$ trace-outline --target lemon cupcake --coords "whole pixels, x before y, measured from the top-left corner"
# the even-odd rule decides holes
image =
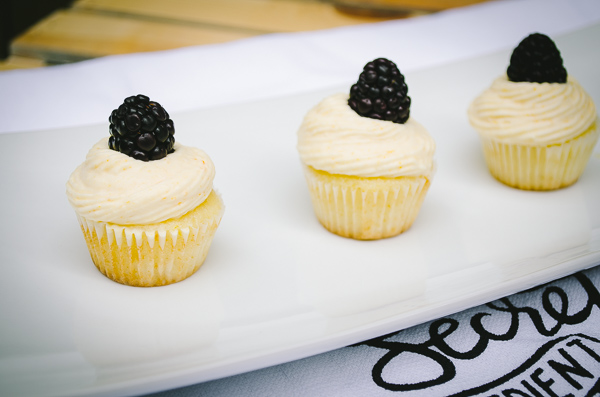
[[[92,259],[97,268],[110,279],[126,285],[147,287],[171,284],[189,277],[203,264],[224,210],[223,201],[213,189],[215,167],[208,155],[199,149],[175,143],[173,122],[161,105],[142,95],[126,98],[126,101],[110,115],[110,138],[104,138],[91,148],[84,161],[71,175],[67,183],[67,197],[76,213]]]
[[[298,148],[315,213],[321,224],[328,230],[340,236],[363,240],[381,239],[397,235],[408,229],[415,221],[430,185],[434,169],[435,143],[425,128],[410,116],[410,99],[404,77],[393,62],[382,57],[366,64],[357,83],[352,86],[350,95],[341,93],[326,98],[307,113],[298,131]]]
[[[469,121],[479,135],[488,168],[494,177],[508,186],[526,190],[551,190],[566,187],[576,182],[583,172],[598,138],[597,117],[595,106],[591,98],[576,80],[566,72],[559,50],[550,38],[540,33],[534,33],[525,38],[514,50],[506,74],[496,78],[492,85],[473,101],[468,110]]]

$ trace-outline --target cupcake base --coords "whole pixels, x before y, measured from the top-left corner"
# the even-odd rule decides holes
[[[417,216],[430,184],[429,180],[423,176],[415,177],[381,178],[367,178],[327,173],[305,165],[304,170],[311,198],[316,216],[322,225],[331,232],[344,237],[362,240],[369,240],[380,239],[395,236],[407,230],[413,223]]]
[[[525,190],[554,190],[569,186],[576,182],[583,172],[594,148],[600,132],[594,122],[587,130],[577,137],[561,144],[542,146],[532,146],[509,144],[480,136],[486,162],[491,173],[497,180],[509,186]]]
[[[92,221],[79,216],[79,220],[92,260],[100,272],[116,282],[132,286],[147,287],[166,285],[178,282],[190,276],[198,270],[205,260],[214,235],[222,217],[224,206],[220,197],[213,190],[205,201],[193,210],[179,218],[167,220],[156,224],[144,225],[121,225]]]

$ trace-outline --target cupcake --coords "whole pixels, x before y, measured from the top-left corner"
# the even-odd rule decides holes
[[[397,235],[407,230],[415,221],[430,184],[434,169],[435,143],[425,128],[410,116],[410,99],[404,77],[393,62],[382,57],[366,64],[356,84],[351,87],[350,94],[339,93],[326,98],[307,113],[299,129],[297,146],[316,217],[327,230],[340,236],[363,240],[381,239]]]
[[[75,169],[67,183],[67,197],[77,216],[93,262],[104,275],[113,280],[126,285],[147,287],[171,284],[189,277],[203,264],[224,210],[223,202],[212,186],[215,173],[214,165],[208,155],[199,149],[175,143],[173,122],[161,105],[142,95],[128,97],[110,116],[110,137],[102,139],[90,149],[84,162]]]
[[[546,35],[535,33],[525,38],[513,51],[507,73],[496,78],[490,87],[472,102],[468,110],[469,121],[480,137],[484,155],[488,168],[494,177],[508,186],[526,190],[551,190],[566,187],[576,182],[584,170],[598,138],[597,117],[595,106],[591,98],[574,78],[566,73],[561,55],[554,42]]]

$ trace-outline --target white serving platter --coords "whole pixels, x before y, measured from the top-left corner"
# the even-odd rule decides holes
[[[148,393],[231,375],[324,352],[444,316],[600,264],[600,154],[597,146],[584,174],[574,186],[554,192],[527,192],[506,187],[492,178],[485,166],[476,135],[467,122],[466,109],[471,100],[506,68],[511,49],[434,69],[405,74],[413,102],[411,115],[427,127],[437,142],[437,173],[414,227],[398,237],[365,243],[330,235],[314,218],[295,147],[296,131],[306,111],[326,95],[349,90],[349,86],[258,102],[173,115],[179,143],[204,148],[218,168],[215,186],[226,202],[226,212],[204,266],[190,278],[173,286],[145,289],[129,287],[112,282],[97,271],[91,261],[74,214],[65,197],[65,184],[72,170],[83,160],[89,148],[109,132],[107,125],[0,136],[0,181],[2,185],[0,240],[0,396],[116,396]],[[588,91],[596,103],[600,103],[600,25],[555,38],[569,71]]]

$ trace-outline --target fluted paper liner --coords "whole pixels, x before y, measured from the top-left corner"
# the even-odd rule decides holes
[[[121,225],[92,221],[81,216],[78,217],[92,260],[101,273],[118,283],[134,286],[147,287],[171,284],[182,280],[190,276],[198,270],[205,260],[214,235],[222,217],[224,207],[220,197],[213,190],[207,199],[193,210],[179,218],[149,225]]]
[[[600,131],[596,127],[594,122],[585,132],[573,139],[561,144],[542,146],[529,146],[503,143],[499,141],[480,136],[486,162],[491,173],[496,179],[509,186],[525,190],[553,190],[569,186],[576,182],[583,172],[591,155]]]
[[[429,180],[425,177],[367,178],[334,174],[316,170],[308,166],[304,166],[305,174],[315,213],[321,224],[328,230],[340,236],[363,240],[381,239],[397,235],[407,230],[414,222],[418,214],[430,184]]]

